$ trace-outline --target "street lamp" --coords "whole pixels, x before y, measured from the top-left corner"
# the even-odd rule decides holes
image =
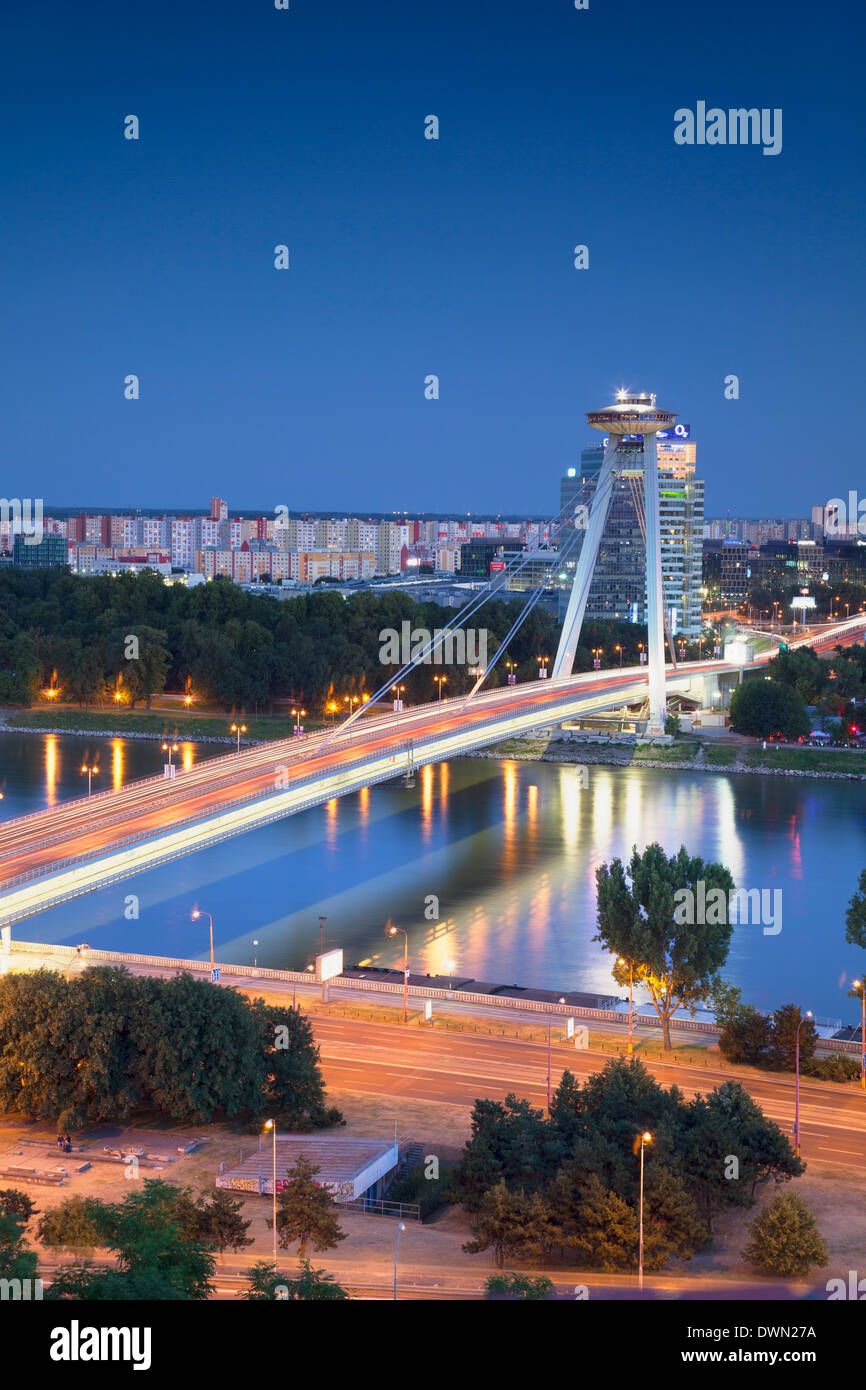
[[[447,677],[443,675],[435,675],[433,678],[434,682],[438,684],[438,699],[441,703],[442,695],[442,688],[445,682],[447,684]]]
[[[795,1142],[795,1154],[799,1159],[800,1153],[799,1102],[799,1086],[800,1076],[799,1067],[800,1045],[800,1029],[805,1019],[813,1017],[811,1011],[807,1011],[798,1021],[795,1043],[795,1128],[794,1132]]]
[[[403,987],[403,1020],[405,1024],[408,1020],[408,980],[409,976],[408,957],[408,931],[391,924],[389,924],[386,929],[387,935],[394,937],[398,932],[404,935]]]
[[[551,1072],[552,1068],[551,1061],[551,1045],[552,1023],[552,1016],[548,1016],[548,1038],[547,1061],[547,1104],[548,1112],[550,1111],[551,1093]],[[561,1005],[566,1002],[563,995],[556,1001]]]
[[[169,755],[168,762],[168,766],[172,767],[172,756],[174,752],[178,751],[178,746],[176,743],[170,744],[166,742],[162,744],[162,751],[168,751]]]
[[[252,943],[254,948],[258,948],[260,942],[256,939],[253,939]],[[254,968],[257,968],[257,955],[254,955]]]
[[[405,1225],[402,1221],[398,1223],[395,1247],[394,1272],[393,1299],[397,1301],[397,1262],[398,1256],[400,1235],[405,1229]]]
[[[537,658],[539,669],[539,679],[547,678],[547,673],[548,657],[540,655]]]
[[[306,715],[307,711],[305,709],[298,707],[291,710],[292,717],[295,717],[295,735],[299,737],[300,731],[300,718]]]
[[[630,961],[626,962],[624,958],[620,957],[617,961],[618,966],[624,966],[628,963],[629,971],[629,1021],[628,1036],[627,1055],[631,1056],[633,1053],[633,962]]]
[[[640,1190],[639,1213],[639,1264],[638,1277],[639,1289],[643,1290],[643,1258],[644,1200],[644,1151],[646,1146],[653,1141],[650,1131],[645,1131],[640,1137]]]
[[[230,731],[236,733],[237,741],[237,753],[239,756],[240,748],[240,742],[241,734],[247,732],[247,726],[244,724],[240,724],[232,723]]]
[[[212,913],[194,908],[191,915],[193,920],[198,920],[201,915],[205,915],[209,918],[210,940],[210,956],[211,978],[212,982],[216,983],[218,978],[214,962],[213,923]]]
[[[623,649],[621,644],[616,644],[614,649],[619,653],[620,660],[619,662],[621,669],[623,665]]]
[[[98,765],[83,764],[80,770],[82,775],[86,773],[88,776],[88,802],[89,804],[92,792],[92,779],[93,775],[98,775],[99,771]],[[88,812],[91,810],[88,804]]]
[[[852,989],[859,990],[862,1003],[861,1044],[861,1087],[866,1089],[866,983],[858,979],[852,982]]]
[[[277,1200],[276,1177],[276,1124],[272,1118],[265,1121],[265,1130],[272,1130],[273,1144],[273,1174],[272,1181],[273,1185],[272,1198],[273,1249],[273,1257],[274,1271],[277,1271]]]

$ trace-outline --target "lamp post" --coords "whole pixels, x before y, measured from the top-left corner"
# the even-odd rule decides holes
[[[799,1101],[800,1081],[799,1065],[800,1047],[800,1029],[805,1019],[813,1017],[811,1011],[807,1011],[798,1021],[795,1043],[795,1126],[794,1130],[795,1144],[795,1154],[799,1159],[800,1153]]]
[[[433,677],[434,682],[438,684],[438,701],[441,702],[442,698],[442,690],[444,683],[447,683],[447,677],[443,675],[437,675]]]
[[[93,775],[98,775],[99,771],[98,765],[84,764],[80,770],[82,775],[86,773],[88,777],[88,819],[90,818],[91,810],[90,804],[92,792],[92,779]]]
[[[619,653],[619,662],[621,669],[623,665],[623,649],[621,644],[616,644],[614,649]]]
[[[862,1003],[861,1038],[861,1088],[866,1089],[866,982],[858,979],[853,981],[852,986],[854,990],[859,990]]]
[[[318,919],[320,935],[320,954],[323,954],[324,950],[324,923],[328,920],[326,915],[319,914]]]
[[[397,1299],[397,1265],[399,1246],[400,1235],[405,1229],[405,1223],[399,1222],[397,1228],[397,1234],[395,1246],[394,1271],[393,1298],[395,1302]]]
[[[273,1142],[272,1211],[273,1237],[273,1263],[275,1273],[277,1269],[277,1200],[276,1177],[276,1125],[274,1119],[268,1119],[265,1123],[265,1129],[272,1131]]]
[[[552,1069],[551,1054],[552,1030],[552,1016],[548,1016],[548,1037],[547,1060],[547,1104],[548,1112],[550,1111],[551,1093],[551,1073]],[[557,1001],[560,1005],[565,1003],[565,999],[563,995]]]
[[[394,937],[398,932],[404,935],[403,985],[403,1020],[406,1024],[408,1020],[408,978],[409,974],[408,961],[408,931],[391,924],[389,924],[386,929],[387,935]]]
[[[292,709],[291,712],[292,716],[295,717],[295,736],[300,736],[300,718],[306,715],[306,710],[302,708],[298,707]]]
[[[193,920],[198,920],[201,915],[206,915],[209,920],[210,954],[211,980],[215,983],[217,977],[214,962],[213,923],[212,913],[205,910],[200,910],[197,908],[193,910],[191,915]]]
[[[644,1242],[643,1238],[644,1226],[644,1151],[646,1146],[653,1141],[650,1131],[644,1131],[640,1137],[640,1188],[639,1211],[639,1258],[638,1281],[639,1290],[643,1290],[643,1250]]]
[[[259,941],[257,939],[253,939],[252,943],[256,951],[259,945]],[[257,954],[254,954],[254,968],[257,968]]]
[[[241,734],[246,732],[247,728],[246,724],[239,724],[233,723],[231,726],[231,732],[236,733],[237,741],[237,753],[239,756],[240,750],[240,742]]]
[[[540,654],[537,658],[539,670],[539,679],[543,679],[547,678],[548,672],[548,657]]]

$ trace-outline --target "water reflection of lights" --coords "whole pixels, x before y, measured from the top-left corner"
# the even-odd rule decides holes
[[[45,766],[46,804],[50,806],[55,804],[57,799],[57,784],[59,772],[59,761],[57,740],[54,735],[47,735],[45,746]]]
[[[123,784],[124,762],[124,746],[121,740],[116,739],[111,742],[112,753],[111,766],[112,785],[114,790],[119,790]]]
[[[193,767],[194,761],[194,751],[195,745],[191,743],[182,743],[181,764],[183,771],[188,771]]]
[[[432,820],[434,800],[434,768],[432,764],[426,764],[421,771],[421,800],[420,804],[421,814],[421,829],[422,839],[426,842],[430,841],[432,830]]]

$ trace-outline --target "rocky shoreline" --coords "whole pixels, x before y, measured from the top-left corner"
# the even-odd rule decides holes
[[[703,749],[690,761],[677,762],[646,758],[637,761],[621,746],[604,747],[571,743],[557,745],[542,751],[503,751],[497,746],[478,750],[462,756],[500,760],[610,766],[627,768],[633,767],[727,775],[737,774],[862,781],[866,781],[866,761],[863,773],[843,771],[828,771],[747,765],[739,754],[733,762],[726,764],[712,764],[702,757]]]

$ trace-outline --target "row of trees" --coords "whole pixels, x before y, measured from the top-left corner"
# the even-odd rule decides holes
[[[36,1226],[37,1237],[47,1245],[63,1248],[101,1247],[113,1253],[116,1263],[110,1268],[79,1258],[59,1267],[44,1295],[47,1300],[128,1301],[151,1300],[205,1300],[212,1295],[216,1252],[240,1251],[253,1242],[246,1234],[250,1222],[242,1218],[242,1201],[219,1189],[209,1198],[195,1197],[190,1189],[174,1186],[160,1179],[148,1179],[115,1204],[94,1198],[70,1197],[44,1214]],[[281,1299],[293,1301],[347,1299],[347,1293],[328,1276],[302,1259],[300,1272],[294,1276],[274,1269],[273,1265],[260,1261],[248,1271],[242,1297],[254,1301]],[[0,1278],[24,1280],[36,1277],[37,1256],[25,1243],[24,1227],[37,1214],[29,1195],[10,1189],[0,1192]]]
[[[16,973],[0,978],[0,1106],[35,1119],[50,1120],[66,1131],[107,1120],[124,1121],[137,1112],[148,1111],[177,1121],[203,1123],[220,1117],[258,1122],[271,1115],[286,1129],[300,1130],[342,1123],[339,1112],[328,1107],[310,1022],[299,1010],[269,1005],[181,973],[169,980],[132,975],[122,967],[92,967],[71,981],[51,970]]]
[[[763,738],[779,735],[793,740],[809,732],[811,726],[807,706],[814,707],[824,727],[846,737],[860,728],[863,704],[866,699],[866,647],[858,645],[844,649],[838,646],[831,659],[820,659],[811,648],[782,653],[769,662],[762,674],[749,677],[733,691],[731,701],[731,725],[737,732]]]
[[[448,1177],[448,1194],[472,1216],[475,1237],[463,1248],[475,1252],[492,1248],[500,1266],[509,1258],[536,1259],[567,1253],[581,1265],[609,1270],[630,1269],[636,1266],[640,1135],[648,1131],[653,1139],[646,1149],[644,1259],[647,1269],[661,1269],[673,1255],[688,1259],[709,1241],[715,1217],[724,1209],[754,1205],[758,1191],[769,1182],[782,1183],[805,1171],[786,1138],[738,1083],[728,1081],[710,1093],[687,1102],[677,1088],[662,1088],[638,1060],[617,1059],[581,1084],[567,1071],[553,1097],[548,1117],[512,1094],[503,1102],[478,1099],[473,1110],[471,1135],[456,1169]]]

